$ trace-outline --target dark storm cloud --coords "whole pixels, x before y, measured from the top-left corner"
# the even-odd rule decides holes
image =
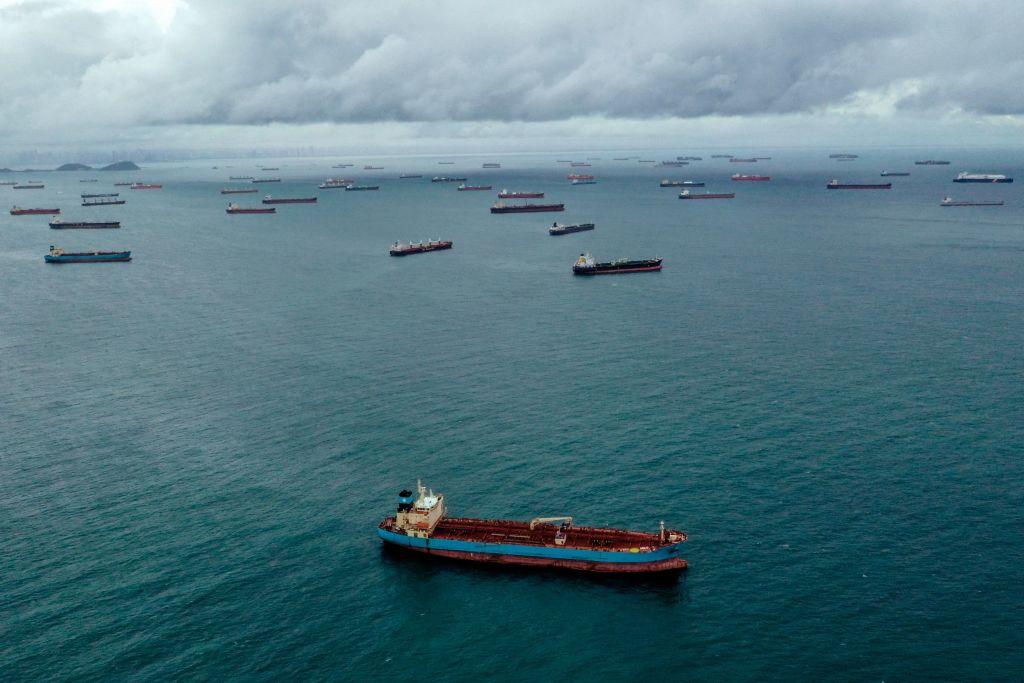
[[[896,92],[896,106],[917,109],[959,109],[988,114],[1024,113],[1020,76],[1024,74],[1024,53],[1012,31],[1024,21],[1024,7],[1005,3],[995,10],[950,3],[885,1],[879,2],[588,2],[325,2],[283,3],[273,0],[240,3],[194,0],[182,5],[166,33],[144,13],[89,10],[86,5],[32,2],[0,10],[0,126],[10,128],[27,119],[41,125],[67,125],[71,119],[95,126],[401,121],[551,121],[577,116],[631,118],[798,113],[851,102],[858,94]]]

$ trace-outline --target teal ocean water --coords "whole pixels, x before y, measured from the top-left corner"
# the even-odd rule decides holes
[[[452,167],[427,157],[354,159],[355,168],[337,170],[325,159],[275,159],[285,183],[261,187],[281,196],[309,195],[326,176],[347,175],[381,184],[380,192],[319,191],[318,205],[281,206],[276,216],[226,216],[228,175],[262,175],[251,161],[153,165],[138,174],[37,173],[45,191],[0,190],[9,205],[60,204],[66,217],[120,218],[120,231],[51,231],[45,217],[0,216],[0,678],[60,680],[281,679],[358,680],[428,676],[440,680],[1019,680],[1024,674],[1024,461],[1024,167],[1016,154],[979,151],[863,151],[857,162],[831,162],[822,151],[777,150],[755,166],[708,158],[682,169],[653,168],[591,152],[596,185],[570,187],[554,156],[457,157]],[[688,530],[690,570],[676,580],[617,579],[425,561],[381,549],[375,526],[417,477],[446,494],[452,514],[518,518],[570,514],[580,523],[655,530],[659,521]],[[564,214],[491,216],[492,195],[428,182],[432,174],[460,175],[501,188],[542,190],[568,206]],[[585,249],[602,258],[662,256],[662,273],[574,279],[570,264]],[[49,247],[132,249],[133,263],[51,266],[41,259]],[[163,191],[121,191],[129,203],[107,209],[77,207],[77,196],[132,178],[164,183]],[[733,201],[683,202],[659,178],[690,178],[739,193]],[[827,179],[877,181],[880,170],[909,170],[888,192],[829,192]],[[391,241],[452,238],[453,250],[395,260],[386,254]],[[1015,174],[1013,185],[963,187],[949,182],[959,170]],[[594,232],[549,238],[545,228],[552,220],[596,222]],[[944,196],[1006,199],[1003,208],[941,208]],[[729,173],[771,173],[771,183],[730,183]],[[949,167],[914,167],[914,158],[950,158]],[[658,160],[701,150],[644,152]],[[253,205],[261,194],[233,197]]]

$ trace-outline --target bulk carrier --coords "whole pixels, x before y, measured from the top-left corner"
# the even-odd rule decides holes
[[[680,556],[680,545],[687,540],[686,532],[666,529],[663,521],[657,534],[608,528],[574,526],[572,517],[539,517],[529,521],[496,520],[448,517],[444,496],[427,489],[418,481],[416,498],[409,490],[400,491],[396,515],[385,519],[379,524],[378,533],[383,542],[405,549],[430,555],[469,561],[611,573],[629,573],[678,571],[687,568],[687,561]]]

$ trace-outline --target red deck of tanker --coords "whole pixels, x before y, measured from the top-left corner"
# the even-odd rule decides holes
[[[544,546],[555,546],[554,537],[560,526],[549,524],[538,524],[531,531],[529,522],[509,520],[493,520],[470,518],[445,518],[440,521],[431,534],[431,538],[439,538],[486,543]],[[624,550],[640,547],[652,549],[673,544],[661,541],[658,534],[606,528],[571,526],[566,531],[566,541],[563,547],[587,550]],[[395,517],[387,517],[380,526],[390,530],[395,521]]]

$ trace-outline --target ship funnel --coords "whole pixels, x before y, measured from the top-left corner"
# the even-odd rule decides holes
[[[411,491],[403,489],[398,496],[398,511],[401,512],[409,511],[412,507],[414,502],[413,494]]]

